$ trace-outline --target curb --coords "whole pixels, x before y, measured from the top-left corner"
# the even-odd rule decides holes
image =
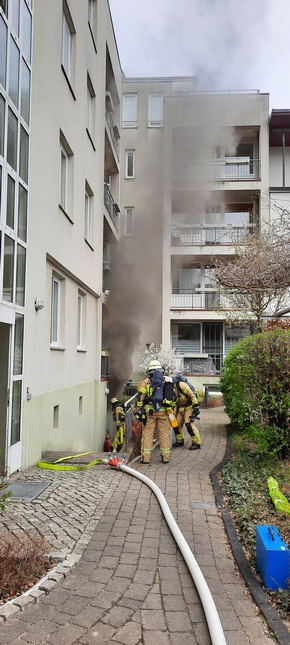
[[[266,621],[270,631],[280,645],[289,645],[290,639],[289,631],[284,624],[278,613],[270,602],[258,579],[253,572],[247,560],[236,530],[235,526],[228,510],[227,509],[222,490],[218,479],[217,474],[225,464],[229,461],[232,450],[232,441],[228,432],[227,437],[227,445],[225,455],[222,461],[210,471],[210,478],[212,483],[215,496],[216,504],[221,513],[234,558],[241,574],[250,592],[252,597]]]

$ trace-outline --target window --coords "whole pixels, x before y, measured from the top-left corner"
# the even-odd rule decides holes
[[[0,7],[6,15],[7,17],[8,15],[8,0],[0,0]]]
[[[18,210],[18,229],[17,233],[19,238],[25,242],[26,242],[27,238],[27,192],[25,188],[20,184],[19,185]]]
[[[62,310],[63,286],[64,280],[53,273],[52,278],[51,305],[51,326],[50,341],[51,347],[59,347],[61,339],[61,332]]]
[[[21,115],[27,124],[29,124],[30,100],[30,71],[22,58],[21,81],[21,106],[20,104]]]
[[[17,255],[16,278],[16,304],[21,305],[19,306],[24,306],[25,302],[25,288],[26,266],[26,250],[21,244],[17,244]]]
[[[89,27],[93,41],[94,47],[96,51],[96,46],[97,24],[97,0],[88,0],[88,21]]]
[[[124,228],[125,226],[124,234],[127,236],[132,236],[133,234],[133,220],[134,208],[130,207],[126,207],[125,210],[125,219]]]
[[[28,185],[28,170],[29,148],[29,140],[28,133],[24,129],[22,125],[20,128],[20,155],[19,170],[19,174],[23,181]]]
[[[4,143],[5,123],[5,101],[2,95],[0,93],[0,155],[4,156]]]
[[[1,83],[5,89],[6,86],[6,72],[7,50],[7,28],[5,23],[2,17],[0,15],[0,49],[1,53],[0,60],[0,85]]]
[[[163,94],[150,94],[148,101],[148,127],[163,127]]]
[[[125,153],[125,177],[126,179],[135,177],[135,150],[126,150]]]
[[[22,34],[23,50],[23,54],[26,60],[31,64],[31,43],[32,21],[32,17],[30,12],[25,2],[22,2]]]
[[[123,121],[122,125],[129,128],[133,127],[137,127],[137,94],[123,94]]]
[[[200,353],[201,349],[201,329],[199,323],[179,323],[181,324],[175,323],[172,326],[172,347],[178,349],[182,353]]]
[[[69,214],[70,210],[72,210],[72,196],[73,174],[73,154],[71,149],[67,141],[62,133],[60,135],[60,187],[59,204],[63,211],[68,216],[72,219],[72,213]]]
[[[4,259],[3,282],[3,300],[9,302],[13,302],[14,280],[14,262],[15,244],[14,240],[7,235],[5,235],[4,242]]]
[[[91,245],[92,244],[93,228],[93,194],[87,182],[86,181],[85,190],[85,214],[84,233],[84,237],[87,242]]]
[[[85,324],[86,302],[86,294],[79,290],[78,293],[78,298],[77,321],[77,349],[80,350],[84,348],[85,338]]]
[[[62,68],[70,84],[72,84],[73,79],[74,55],[75,40],[74,36],[76,32],[73,23],[67,4],[64,0],[63,5],[62,30]]]
[[[12,4],[12,26],[18,37],[19,35],[19,0],[14,0],[14,2]]]
[[[87,78],[87,132],[93,140],[94,135],[95,125],[95,92],[92,85],[91,80],[88,73]]]
[[[8,112],[8,125],[7,148],[7,161],[14,170],[17,171],[17,144],[18,124],[17,119],[15,115],[9,107]]]
[[[7,191],[6,214],[6,225],[10,227],[14,231],[15,213],[15,182],[13,178],[9,175],[7,175]]]

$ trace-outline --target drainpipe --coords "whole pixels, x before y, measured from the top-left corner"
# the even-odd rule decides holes
[[[212,645],[226,645],[226,641],[219,617],[211,593],[197,562],[190,548],[178,526],[172,514],[163,494],[157,485],[149,478],[143,474],[127,466],[121,461],[116,464],[117,469],[121,470],[135,477],[143,482],[151,488],[157,498],[169,528],[184,558],[198,592],[205,614],[209,631],[211,637]]]

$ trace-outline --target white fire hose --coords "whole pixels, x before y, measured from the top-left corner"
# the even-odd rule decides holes
[[[226,641],[218,613],[208,586],[197,562],[190,548],[178,526],[174,518],[163,494],[157,485],[149,478],[143,474],[127,466],[121,461],[116,464],[117,468],[139,479],[151,488],[157,498],[164,516],[174,538],[184,558],[198,592],[205,614],[209,631],[211,637],[212,645],[226,645]]]

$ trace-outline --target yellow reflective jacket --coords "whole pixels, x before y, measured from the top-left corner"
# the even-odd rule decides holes
[[[175,387],[177,397],[176,404],[176,408],[182,411],[182,410],[187,409],[193,406],[198,406],[199,402],[197,397],[190,387],[186,382],[180,381]]]

